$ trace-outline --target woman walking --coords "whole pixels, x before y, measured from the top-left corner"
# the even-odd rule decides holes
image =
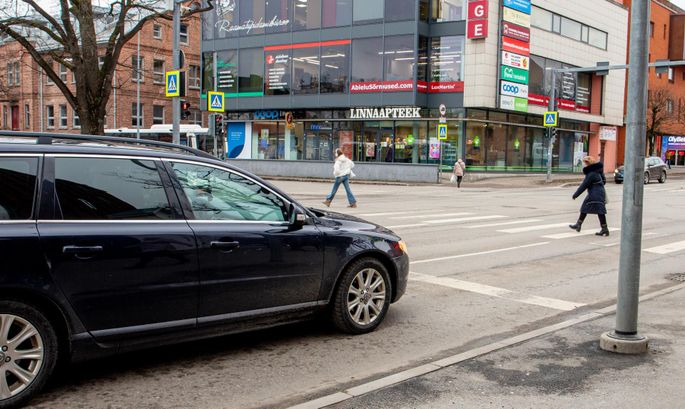
[[[465,164],[461,158],[460,157],[454,165],[453,174],[454,178],[455,177],[457,186],[459,189],[464,175],[465,169]]]
[[[335,179],[331,193],[326,198],[323,204],[329,207],[341,183],[345,188],[350,208],[357,208],[356,200],[349,186],[349,180],[350,176],[354,176],[352,169],[355,163],[345,156],[339,147],[335,151],[336,158],[333,171]]]
[[[597,214],[601,225],[601,230],[595,234],[601,236],[609,236],[609,230],[607,226],[606,215],[606,192],[604,186],[606,182],[602,163],[596,161],[592,156],[585,156],[582,160],[584,166],[583,171],[585,178],[577,190],[573,195],[574,200],[586,190],[588,193],[581,207],[578,221],[574,224],[568,226],[580,233],[582,224],[588,214]]]

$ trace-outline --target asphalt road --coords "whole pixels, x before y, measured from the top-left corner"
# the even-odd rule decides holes
[[[600,225],[595,217],[589,215],[580,234],[566,227],[575,221],[581,200],[572,201],[573,187],[486,188],[469,186],[459,189],[449,186],[404,186],[352,184],[360,206],[356,209],[346,209],[344,190],[338,193],[331,210],[351,213],[392,228],[406,240],[412,261],[409,286],[406,295],[391,307],[384,324],[375,333],[354,337],[338,333],[321,321],[138,352],[67,368],[32,405],[43,408],[160,408],[281,408],[301,403],[397,372],[557,322],[580,312],[615,303],[619,250],[622,185],[607,184],[610,199],[608,220],[612,233],[610,237],[595,237]],[[641,286],[644,292],[675,285],[667,276],[682,272],[685,259],[685,182],[670,179],[667,183],[646,185]],[[279,185],[307,205],[320,207],[330,184],[278,181]]]

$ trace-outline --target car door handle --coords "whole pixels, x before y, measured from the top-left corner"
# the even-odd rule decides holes
[[[63,247],[63,254],[88,254],[99,253],[103,251],[103,246],[82,246],[68,245]]]
[[[209,244],[211,248],[218,249],[226,252],[227,251],[231,251],[240,247],[240,243],[237,241],[213,241]]]

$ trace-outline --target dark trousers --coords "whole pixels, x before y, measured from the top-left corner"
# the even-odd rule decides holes
[[[605,214],[597,214],[601,226],[607,225],[606,216]],[[585,219],[587,215],[587,213],[580,213],[579,219],[577,219],[581,222],[583,222]]]

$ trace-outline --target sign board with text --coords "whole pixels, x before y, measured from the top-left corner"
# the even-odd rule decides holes
[[[516,68],[519,68],[528,71],[530,67],[530,58],[526,56],[522,56],[518,54],[513,53],[506,51],[502,51],[502,64],[505,65]]]
[[[516,68],[505,66],[501,66],[501,76],[502,80],[510,81],[522,84],[529,84],[529,71],[518,68]]]
[[[530,28],[531,16],[516,10],[505,7],[504,6],[502,16],[503,14],[503,20],[523,27]]]
[[[503,5],[510,8],[525,14],[531,15],[531,0],[503,0]]]
[[[467,36],[468,39],[478,39],[487,38],[488,34],[488,11],[489,5],[488,0],[475,0],[468,3]]]
[[[530,42],[530,29],[525,27],[519,26],[515,24],[507,22],[503,22],[502,27],[502,32],[503,36],[515,39],[521,41],[526,42]]]
[[[514,39],[502,36],[502,49],[505,51],[512,52],[524,56],[530,56],[530,47],[529,43]]]
[[[521,84],[505,81],[501,81],[500,94],[502,95],[506,95],[521,98],[528,99],[528,85]]]

